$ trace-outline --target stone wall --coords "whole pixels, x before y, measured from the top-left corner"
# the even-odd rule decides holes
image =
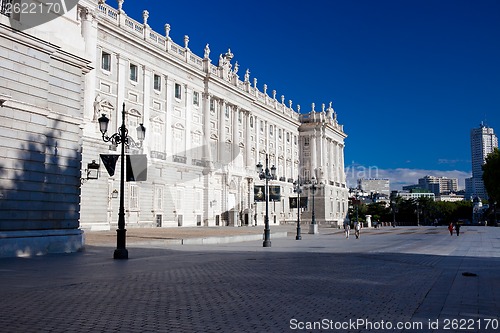
[[[79,227],[82,106],[82,88],[83,76],[87,69],[87,61],[29,33],[13,29],[6,17],[0,15],[0,87],[0,256],[20,256],[37,255],[52,252],[74,252],[83,246],[83,238]]]

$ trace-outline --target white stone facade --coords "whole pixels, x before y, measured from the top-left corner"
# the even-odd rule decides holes
[[[90,70],[89,63],[81,54],[82,37],[75,7],[59,18],[33,28],[26,28],[24,14],[7,17],[5,0],[0,15],[0,257],[37,255],[52,252],[75,252],[83,246],[83,237],[79,225],[80,181],[83,110],[82,93],[85,73]]]
[[[302,114],[299,107],[265,86],[258,87],[256,78],[251,78],[249,70],[242,70],[230,50],[220,55],[211,55],[208,44],[200,57],[189,49],[189,36],[184,38],[181,46],[169,38],[170,25],[165,25],[165,34],[154,33],[147,24],[148,13],[144,11],[142,24],[128,17],[123,10],[124,0],[118,1],[118,9],[96,0],[79,0],[78,6],[44,24],[29,28],[23,27],[24,16],[10,17],[0,14],[0,256],[33,255],[51,252],[73,252],[83,247],[82,230],[107,230],[117,228],[120,167],[109,177],[99,154],[118,154],[119,150],[102,140],[97,120],[104,112],[110,119],[109,135],[119,130],[123,102],[125,103],[126,123],[131,138],[136,140],[135,127],[142,122],[146,128],[146,139],[141,149],[129,147],[127,154],[146,154],[148,181],[126,183],[125,189],[126,227],[155,227],[245,225],[262,225],[264,221],[264,203],[254,203],[253,186],[265,184],[258,177],[255,165],[269,157],[269,166],[276,165],[277,178],[269,183],[281,188],[281,200],[270,204],[270,225],[296,221],[297,211],[289,208],[288,199],[293,194],[293,182],[299,176],[308,183],[314,175],[321,185],[315,196],[316,220],[320,223],[342,223],[347,213],[348,192],[344,171],[344,132],[331,105]],[[100,165],[98,179],[86,179],[88,164],[94,161]],[[306,224],[311,218],[311,205],[301,216]]]
[[[316,195],[316,219],[321,223],[342,223],[347,213],[347,194],[343,156],[345,135],[331,106],[316,111],[313,105],[310,113],[302,115],[293,106],[291,101],[285,102],[284,96],[276,97],[276,91],[268,92],[266,84],[259,90],[256,77],[251,80],[249,70],[241,71],[230,50],[212,60],[208,44],[202,58],[189,49],[189,37],[185,36],[183,45],[176,44],[169,37],[170,26],[165,24],[165,34],[161,35],[151,30],[147,23],[149,13],[144,10],[142,24],[125,15],[123,1],[119,1],[118,10],[104,3],[94,6],[80,6],[82,32],[88,57],[92,60],[94,69],[86,77],[82,166],[92,161],[100,161],[99,155],[120,152],[101,140],[97,119],[104,112],[110,119],[111,134],[118,130],[123,102],[127,113],[126,125],[134,139],[136,126],[142,122],[146,128],[146,138],[141,149],[129,149],[130,154],[140,153],[148,155],[148,180],[143,182],[128,182],[125,189],[126,227],[160,226],[164,227],[181,226],[252,225],[263,224],[264,204],[254,203],[253,186],[263,184],[256,173],[255,165],[269,155],[269,166],[276,165],[278,179],[270,183],[281,187],[282,200],[270,204],[270,224],[296,220],[296,213],[288,209],[288,197],[293,195],[293,182],[299,174],[308,181],[314,174],[324,186]],[[118,200],[113,195],[119,188],[119,167],[113,177],[109,177],[101,162],[101,178],[83,183],[81,205],[81,228],[94,230],[114,228],[117,222]],[[305,221],[311,212],[304,212]]]

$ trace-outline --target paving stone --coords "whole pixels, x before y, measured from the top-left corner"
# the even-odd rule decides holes
[[[105,247],[97,240],[80,253],[27,258],[0,258],[0,332],[290,332],[294,331],[371,332],[464,332],[457,329],[444,330],[446,322],[453,320],[499,320],[500,304],[498,285],[500,278],[500,253],[491,250],[500,237],[500,228],[466,228],[461,236],[450,238],[445,228],[432,227],[363,229],[360,239],[346,239],[340,231],[320,228],[320,235],[304,234],[302,241],[296,241],[293,228],[285,226],[280,230],[290,230],[289,238],[272,239],[272,248],[262,248],[262,240],[224,244],[202,245],[170,245],[160,242],[141,247],[129,248],[129,260],[112,260],[113,243]],[[375,328],[383,323],[395,325],[399,322],[414,325],[406,328]],[[153,230],[142,230],[143,235],[160,239],[172,234],[150,234]],[[221,237],[238,233],[244,234],[244,227],[224,231]],[[336,325],[363,320],[364,324],[335,329]],[[476,277],[462,276],[463,271],[478,273]],[[484,327],[476,332],[499,332]],[[201,236],[197,231],[181,237]],[[438,328],[429,328],[429,322],[437,322]],[[317,330],[305,326],[317,325]],[[419,322],[423,327],[414,329]]]

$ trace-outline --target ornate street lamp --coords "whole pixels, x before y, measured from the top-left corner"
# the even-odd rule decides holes
[[[261,180],[265,178],[265,198],[266,206],[265,217],[264,222],[265,220],[264,238],[263,247],[271,247],[270,235],[269,218],[269,213],[268,209],[269,203],[269,180],[275,179],[276,175],[276,169],[274,165],[269,170],[268,165],[268,154],[266,154],[265,166],[265,170],[263,170],[263,166],[260,162],[256,165],[257,171]]]
[[[300,194],[302,193],[302,189],[301,187],[302,183],[300,179],[300,176],[298,176],[298,180],[293,183],[294,187],[294,192],[297,193],[297,210],[298,208],[297,215],[297,229],[296,240],[301,240],[301,236],[300,217],[300,207],[301,209],[300,200]]]
[[[417,210],[416,208],[417,216],[417,226],[420,226],[420,221],[419,219],[420,211],[418,198],[416,202]]]
[[[397,203],[396,199],[397,195],[397,191],[392,191],[390,195],[390,204],[393,216],[393,222],[392,222],[394,229],[396,226],[396,214],[398,210],[397,207]]]
[[[309,187],[309,188],[312,192],[312,214],[311,223],[309,229],[309,234],[317,234],[318,232],[318,226],[316,222],[315,215],[315,194],[317,189],[319,189],[322,184],[319,184],[316,178],[313,176],[311,179],[311,183]]]
[[[354,194],[353,206],[355,206],[356,216],[356,225],[359,221],[359,216],[358,212],[359,206],[359,188],[355,187],[357,188],[351,188],[350,187],[349,192]]]
[[[87,180],[92,179],[98,179],[99,177],[99,171],[100,165],[95,162],[97,161],[93,160],[92,161],[92,162],[87,164],[87,171],[86,169],[87,176]]]
[[[137,136],[140,143],[135,143],[128,135],[128,131],[125,125],[125,103],[123,103],[122,116],[122,124],[120,127],[119,132],[115,133],[110,136],[106,136],[109,120],[104,113],[98,120],[99,122],[99,127],[102,134],[102,138],[104,142],[110,142],[115,145],[121,144],[120,167],[121,167],[120,182],[120,204],[118,218],[117,241],[117,247],[114,252],[114,259],[128,259],[128,251],[126,248],[126,234],[125,223],[124,200],[124,193],[125,155],[125,145],[140,148],[142,145],[145,135],[145,127],[141,123],[137,128]]]

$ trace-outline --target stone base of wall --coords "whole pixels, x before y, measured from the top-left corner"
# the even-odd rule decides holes
[[[51,253],[70,253],[82,250],[84,245],[84,240],[83,231],[78,229],[60,229],[58,230],[2,231],[0,231],[0,257],[28,257],[48,254]]]
[[[111,227],[109,223],[103,223],[81,223],[79,228],[85,231],[107,231],[111,230]]]

